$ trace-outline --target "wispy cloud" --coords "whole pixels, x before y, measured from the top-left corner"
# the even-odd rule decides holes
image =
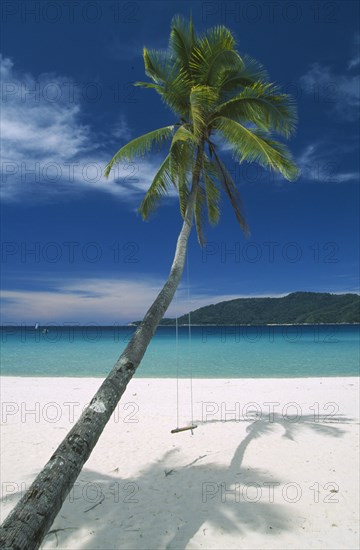
[[[360,33],[356,33],[354,37],[353,44],[354,50],[353,55],[348,64],[348,69],[350,70],[356,68],[359,64],[360,66]]]
[[[317,103],[322,106],[331,113],[346,121],[353,121],[359,119],[360,95],[360,76],[347,73],[336,73],[331,67],[322,65],[318,62],[314,62],[306,73],[300,77],[300,83],[305,92],[312,95]],[[359,51],[360,35],[358,32],[354,38],[354,51],[352,56],[347,63],[347,71],[356,68],[360,63],[360,55]]]
[[[28,74],[21,74],[15,70],[13,62],[8,58],[0,57],[0,68],[2,79],[2,100],[1,132],[2,138],[1,189],[2,199],[6,201],[47,201],[67,199],[72,195],[93,190],[112,194],[120,199],[128,201],[137,201],[148,187],[159,165],[159,158],[153,157],[140,162],[124,163],[116,165],[107,181],[103,176],[105,166],[118,147],[125,143],[131,136],[131,131],[123,114],[119,115],[109,132],[117,145],[103,148],[103,136],[96,134],[90,126],[82,123],[82,109],[76,86],[71,79],[52,74],[43,74],[36,78]]]
[[[300,78],[300,82],[306,93],[313,95],[314,100],[332,113],[345,120],[350,121],[357,119],[359,117],[360,95],[360,75],[335,74],[330,67],[323,66],[318,63],[313,63],[307,73]]]
[[[301,177],[309,181],[323,183],[342,183],[358,181],[360,176],[359,171],[343,171],[341,164],[338,160],[340,153],[345,153],[343,149],[347,149],[346,144],[342,147],[338,144],[333,144],[328,141],[319,142],[310,144],[301,152],[297,159],[297,162],[301,170]]]
[[[3,324],[12,323],[33,325],[37,322],[43,325],[50,323],[86,324],[91,323],[102,325],[118,323],[123,324],[137,320],[141,320],[165,282],[157,277],[142,277],[129,279],[113,278],[80,278],[67,281],[57,279],[44,279],[37,281],[40,288],[3,290],[1,302],[1,316]],[[239,298],[260,297],[281,297],[296,289],[283,293],[276,293],[272,292],[253,294],[219,294],[208,290],[192,288],[189,301],[187,286],[180,286],[177,292],[177,298],[173,300],[165,316],[173,318],[208,305]],[[357,292],[358,285],[349,289],[336,290],[336,293]],[[312,288],[306,290],[317,291],[329,291],[326,289]]]
[[[60,281],[53,283],[51,288],[46,290],[4,290],[2,294],[3,299],[2,314],[3,322],[39,322],[43,324],[50,322],[94,322],[99,324],[133,320],[142,316],[156,295],[156,281],[111,280],[95,279],[82,280],[65,283]]]
[[[67,282],[63,280],[50,279],[46,281],[41,281],[43,286],[47,290],[33,289],[22,289],[2,290],[2,323],[26,323],[33,324],[37,322],[44,324],[54,322],[73,322],[86,323],[93,322],[99,324],[126,323],[142,318],[165,282],[155,277],[146,279],[142,276],[137,279],[103,279],[99,278],[77,279]],[[239,295],[225,294],[211,295],[207,293],[193,293],[189,302],[186,288],[181,286],[178,290],[178,299],[173,302],[166,315],[170,317],[180,315],[208,304],[233,299]]]
[[[125,140],[129,140],[131,137],[132,132],[123,114],[120,114],[117,121],[113,124],[111,131],[111,135],[118,140],[120,139]]]
[[[79,123],[79,112],[78,97],[76,87],[70,92],[64,93],[65,88],[71,88],[71,79],[50,74],[41,74],[37,80],[28,74],[20,74],[14,69],[14,65],[11,60],[0,55],[0,69],[2,81],[2,108],[1,125],[3,144],[3,151],[6,156],[16,148],[24,159],[31,154],[40,158],[56,153],[59,158],[72,157],[87,149],[91,138],[90,127]]]

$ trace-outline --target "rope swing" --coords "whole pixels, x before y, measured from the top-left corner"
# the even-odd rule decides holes
[[[193,430],[198,426],[194,424],[193,415],[193,378],[192,367],[191,352],[192,336],[191,325],[190,302],[190,289],[189,266],[189,254],[187,250],[187,259],[186,263],[187,267],[187,292],[189,313],[188,314],[188,339],[189,345],[190,367],[190,396],[191,418],[191,422],[189,426],[179,427],[179,338],[178,315],[178,305],[177,292],[176,295],[176,317],[175,321],[176,359],[176,424],[177,427],[171,431],[172,434],[190,430],[193,436]]]

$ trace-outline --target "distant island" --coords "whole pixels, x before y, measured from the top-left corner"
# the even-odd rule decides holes
[[[295,292],[283,297],[275,298],[240,298],[202,307],[191,312],[191,324],[198,325],[255,325],[278,324],[305,324],[360,323],[360,296],[356,294],[338,294],[311,292]],[[188,325],[188,313],[178,318],[178,325]],[[164,318],[159,325],[175,325],[175,319]],[[132,325],[138,325],[141,321],[136,321]]]

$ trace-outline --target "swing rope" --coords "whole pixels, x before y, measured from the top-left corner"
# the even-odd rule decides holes
[[[190,368],[190,391],[191,413],[191,425],[195,424],[193,423],[193,388],[192,355],[192,332],[191,328],[190,297],[190,289],[189,266],[189,253],[187,249],[187,283],[188,305],[189,310],[188,317],[188,338],[189,346]]]
[[[176,291],[175,301],[176,303],[176,315],[175,324],[176,330],[175,328],[176,336],[176,400],[177,402],[176,415],[177,421],[176,419],[176,424],[177,430],[179,427],[179,354],[178,333],[178,296]]]
[[[190,426],[180,428],[179,425],[179,338],[178,315],[178,301],[177,292],[175,297],[176,309],[175,325],[176,355],[176,417],[177,421],[176,425],[176,429],[171,430],[171,433],[177,433],[183,431],[190,430],[193,435],[193,430],[197,427],[194,423],[193,418],[193,380],[192,363],[191,350],[192,336],[191,325],[190,302],[190,289],[189,266],[189,255],[187,250],[187,289],[189,313],[188,314],[188,338],[189,346],[190,368],[190,391],[191,413],[191,422]]]

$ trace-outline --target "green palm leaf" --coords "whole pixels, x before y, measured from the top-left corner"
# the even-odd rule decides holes
[[[161,145],[163,142],[171,137],[174,131],[175,126],[171,125],[153,131],[143,135],[131,141],[120,149],[106,166],[105,171],[105,176],[107,178],[114,164],[126,160],[131,160],[137,156],[142,156],[149,151],[155,145]]]
[[[241,63],[241,58],[235,48],[235,41],[230,31],[222,26],[217,26],[207,30],[196,42],[193,48],[189,63],[195,84],[202,85],[213,85],[213,80],[216,76],[219,67],[226,65],[230,66],[236,63]]]
[[[237,220],[241,228],[246,236],[249,235],[249,229],[243,213],[243,210],[241,198],[233,179],[220,159],[217,154],[214,146],[210,145],[210,150],[214,160],[205,159],[205,165],[207,172],[215,176],[221,184],[225,192],[229,199],[235,214]]]
[[[175,15],[171,24],[171,30],[169,44],[169,50],[173,53],[174,57],[178,59],[184,67],[188,68],[189,61],[195,40],[195,34],[192,19],[190,17],[189,23],[182,15]]]
[[[155,175],[151,184],[138,210],[141,214],[144,220],[148,219],[149,215],[157,208],[158,204],[162,197],[168,194],[169,189],[173,183],[173,178],[170,165],[170,154],[168,154]]]
[[[173,78],[169,78],[168,82],[165,85],[162,93],[161,94],[163,100],[168,107],[180,116],[189,119],[190,104],[189,95],[191,87],[191,82],[181,68],[178,73]]]
[[[246,55],[238,61],[233,62],[230,66],[224,63],[219,69],[214,85],[218,88],[222,101],[228,100],[239,94],[244,87],[252,86],[259,82],[264,83],[267,81],[268,77],[267,73],[261,64]]]
[[[190,145],[196,145],[197,142],[193,133],[187,128],[183,125],[181,125],[177,130],[173,137],[171,145],[171,147],[178,141],[186,142]]]
[[[193,163],[194,149],[196,145],[196,141],[192,133],[183,126],[180,126],[173,138],[170,148],[170,154],[171,170],[174,175],[174,181],[177,186],[179,195],[180,211],[183,218],[185,217],[187,203],[193,167]]]
[[[216,184],[209,174],[205,169],[203,172],[203,176],[205,187],[206,200],[208,215],[208,219],[211,225],[215,225],[219,222],[220,216],[220,192]]]
[[[185,218],[186,210],[188,201],[189,193],[189,182],[188,177],[186,171],[182,171],[178,174],[177,181],[177,187],[179,196],[179,200],[180,212],[183,219]]]
[[[282,144],[267,137],[264,133],[254,129],[250,129],[239,123],[230,119],[220,116],[213,120],[213,125],[230,145],[235,159],[239,161],[256,162],[265,167],[279,172],[288,180],[294,180],[299,174],[298,168],[293,161],[287,148]]]
[[[163,93],[163,89],[164,89],[162,85],[153,83],[139,81],[135,81],[137,82],[134,82],[134,86],[154,89],[160,93],[160,94]]]
[[[188,194],[189,175],[191,175],[192,163],[192,155],[191,142],[194,142],[194,137],[187,129],[181,126],[176,132],[172,140],[169,153],[161,165],[153,180],[151,185],[144,198],[139,208],[140,213],[144,219],[148,219],[150,213],[154,211],[162,197],[168,194],[170,188],[173,186],[177,187],[179,193],[181,214],[185,216]]]
[[[150,77],[156,84],[161,84],[167,81],[169,74],[175,69],[174,65],[176,65],[175,61],[169,52],[165,50],[149,50],[144,47],[143,51],[143,55],[145,70],[146,75]]]
[[[136,86],[153,89],[159,94],[164,104],[174,112],[180,121],[176,125],[158,129],[132,141],[120,149],[106,167],[107,176],[115,162],[132,159],[138,155],[143,155],[171,138],[168,155],[160,166],[139,209],[145,219],[158,205],[161,198],[173,187],[178,191],[181,216],[185,217],[190,193],[197,188],[194,215],[199,242],[204,243],[203,226],[205,209],[210,224],[216,224],[220,216],[220,189],[224,191],[230,201],[241,228],[247,233],[248,229],[243,214],[239,192],[225,165],[220,158],[212,139],[213,134],[217,135],[229,145],[237,162],[256,162],[266,168],[277,171],[289,180],[295,179],[299,172],[287,148],[270,136],[272,132],[288,137],[293,133],[297,122],[295,105],[291,97],[282,93],[278,87],[268,81],[268,76],[262,65],[248,56],[238,54],[234,37],[228,29],[220,25],[206,30],[200,36],[195,33],[192,21],[176,15],[172,21],[168,48],[164,50],[143,50],[145,72],[150,82],[135,82]],[[207,146],[211,157],[204,152]]]
[[[222,116],[244,122],[251,121],[263,128],[267,130],[273,130],[288,137],[294,132],[297,120],[296,110],[293,99],[289,95],[279,93],[278,87],[271,84],[265,84],[258,82],[257,83],[244,89],[240,94],[219,106],[214,116]]]
[[[192,88],[190,94],[191,114],[195,136],[198,140],[201,136],[205,137],[207,132],[206,128],[209,122],[217,101],[218,97],[217,91],[210,87],[197,85]]]
[[[204,222],[204,207],[206,202],[206,198],[204,190],[200,184],[197,189],[196,199],[194,212],[195,224],[199,243],[202,247],[206,241],[204,232],[203,228]]]

